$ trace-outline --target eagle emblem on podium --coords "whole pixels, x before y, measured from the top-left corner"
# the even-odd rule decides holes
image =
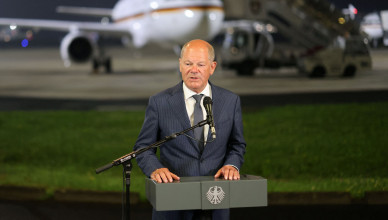
[[[220,186],[211,186],[206,194],[206,196],[208,200],[211,204],[217,204],[221,203],[225,196],[225,192],[223,190]]]

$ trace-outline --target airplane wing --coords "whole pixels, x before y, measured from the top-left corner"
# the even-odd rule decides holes
[[[111,17],[112,11],[112,9],[102,8],[81,7],[66,6],[59,6],[56,8],[56,12],[58,13],[71,14],[88,16],[105,17]]]
[[[97,22],[77,22],[69,21],[51,20],[29,19],[4,18],[0,18],[0,26],[4,26],[15,25],[21,27],[27,27],[31,28],[52,30],[69,32],[74,31],[97,32],[101,34],[107,34],[114,35],[112,34],[123,35],[130,35],[128,27],[123,26],[119,24],[109,23],[106,24]]]

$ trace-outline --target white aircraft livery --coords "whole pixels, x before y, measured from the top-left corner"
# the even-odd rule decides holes
[[[58,12],[94,16],[109,16],[113,22],[80,22],[53,20],[23,19],[11,18],[0,18],[0,26],[12,25],[13,26],[56,30],[68,32],[61,42],[60,49],[61,56],[66,66],[69,66],[71,62],[80,63],[92,60],[95,69],[100,65],[104,65],[107,71],[110,72],[110,59],[104,57],[97,45],[97,40],[89,33],[97,33],[103,36],[105,35],[129,38],[135,47],[139,48],[150,42],[154,42],[164,45],[181,45],[189,40],[197,38],[208,40],[212,39],[220,30],[222,26],[224,18],[223,4],[221,0],[119,0],[115,5],[113,9],[78,7],[68,7],[64,6],[56,8]]]
[[[374,47],[378,47],[381,42],[384,46],[388,46],[388,10],[380,10],[382,11],[378,11],[370,13],[365,15],[360,23],[361,29],[367,34],[369,39],[371,40],[373,48]]]

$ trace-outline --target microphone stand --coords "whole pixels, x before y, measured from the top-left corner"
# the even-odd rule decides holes
[[[125,219],[128,220],[130,219],[130,178],[132,167],[132,160],[140,154],[150,149],[160,147],[164,143],[169,141],[198,127],[201,127],[211,122],[209,115],[207,115],[207,119],[199,122],[195,125],[191,127],[180,132],[174,133],[169,136],[167,136],[160,140],[148,146],[129,153],[117,159],[112,162],[101,167],[95,170],[96,174],[106,171],[114,166],[123,165],[124,170],[124,174],[123,176],[126,187],[125,188],[125,195],[126,199],[125,210]]]

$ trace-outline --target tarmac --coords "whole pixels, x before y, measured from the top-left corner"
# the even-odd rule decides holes
[[[113,74],[91,73],[89,65],[83,66],[76,65],[69,68],[64,68],[57,49],[30,49],[0,50],[0,111],[31,110],[98,110],[102,111],[144,109],[150,96],[180,81],[177,59],[174,53],[164,50],[155,51],[148,48],[135,52],[117,48],[113,49]],[[233,71],[218,69],[211,79],[213,83],[241,95],[243,109],[253,109],[276,105],[307,104],[350,103],[388,101],[388,50],[372,50],[373,64],[372,70],[361,73],[352,78],[330,77],[319,79],[311,79],[298,75],[297,71],[291,68],[272,70],[257,70],[253,77],[238,77]],[[44,189],[4,186],[0,186],[0,220],[5,219],[116,219],[122,218],[122,194],[115,192],[56,191],[48,199]],[[268,197],[269,207],[231,209],[231,219],[384,219],[388,214],[388,194],[384,192],[369,192],[361,199],[353,198],[347,193],[270,193]],[[149,203],[139,201],[137,194],[132,195],[131,213],[132,219],[151,219],[151,207]]]
[[[74,65],[65,69],[57,48],[0,50],[0,110],[57,110],[61,109],[80,110],[101,110],[105,111],[114,110],[145,109],[150,96],[178,83],[181,79],[178,73],[178,63],[177,56],[169,50],[161,49],[155,50],[151,47],[135,52],[127,49],[115,48],[111,49],[114,74],[92,73],[90,65]],[[372,70],[359,73],[354,78],[330,77],[315,79],[300,76],[295,68],[265,69],[258,69],[253,77],[238,77],[233,71],[223,69],[219,67],[210,79],[214,84],[228,89],[240,95],[243,107],[264,107],[270,105],[305,104],[387,101],[388,81],[388,63],[388,50],[381,49],[372,51],[373,66]]]
[[[112,49],[114,74],[104,74],[102,70],[99,74],[91,73],[91,64],[75,65],[65,68],[56,48],[46,48],[44,49],[34,49],[0,50],[0,97],[71,99],[94,100],[141,99],[147,99],[152,95],[176,84],[181,80],[178,70],[178,59],[176,55],[168,50],[154,52],[150,47],[134,54],[130,50],[118,49]],[[359,73],[354,78],[330,77],[314,79],[300,76],[295,68],[265,69],[258,69],[253,77],[238,77],[234,71],[222,69],[220,65],[210,79],[214,84],[230,90],[240,95],[266,95],[312,93],[373,91],[388,90],[388,65],[386,61],[388,57],[388,50],[378,50],[372,52],[373,62],[372,70]]]

